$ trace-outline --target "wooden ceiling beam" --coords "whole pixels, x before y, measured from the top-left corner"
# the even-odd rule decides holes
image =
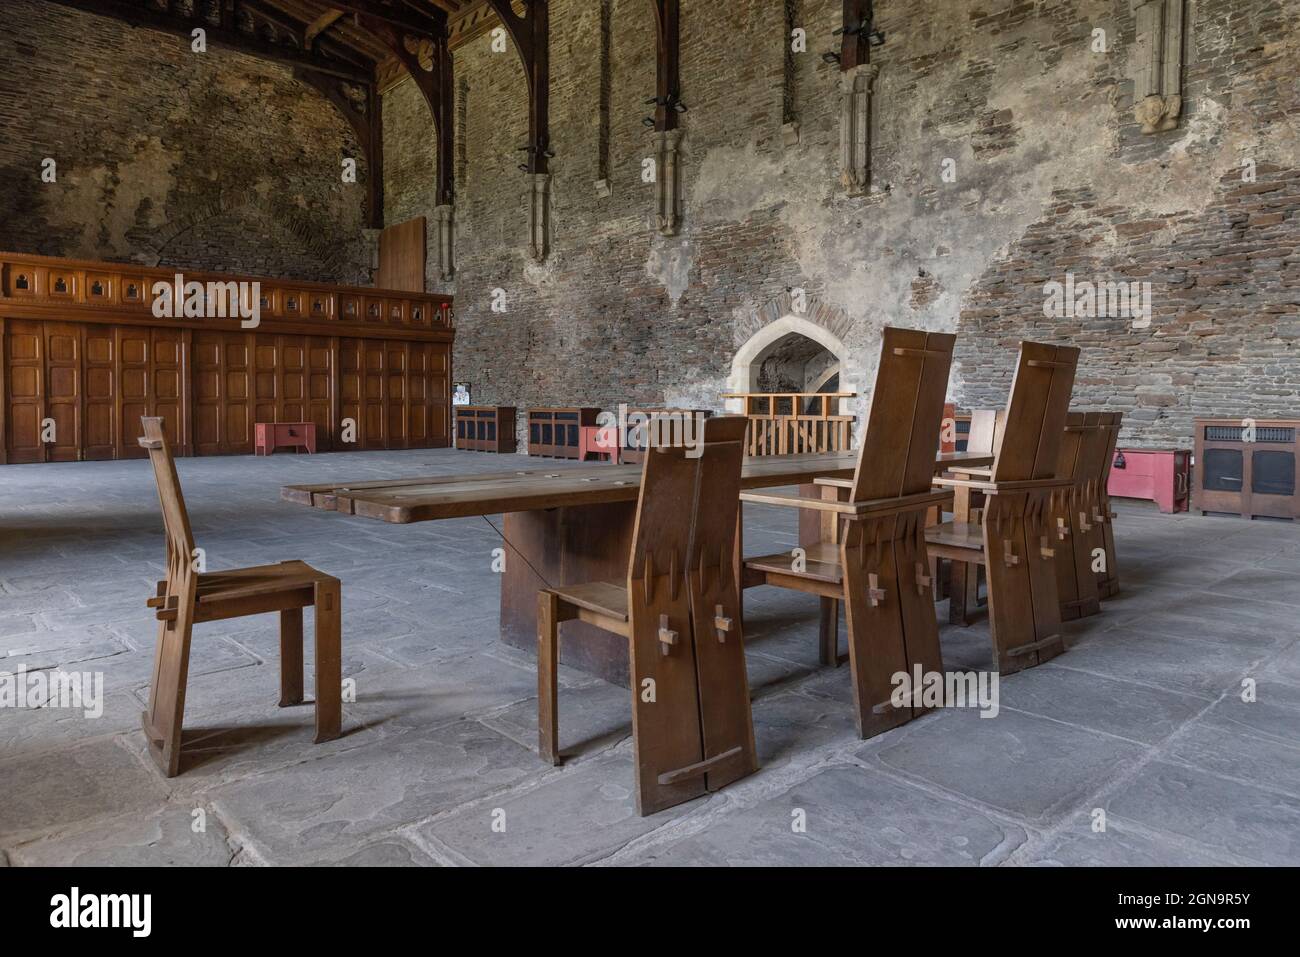
[[[310,50],[316,38],[328,30],[331,26],[345,15],[344,11],[337,9],[327,10],[308,25],[304,38],[304,47]]]
[[[655,13],[657,33],[656,62],[655,131],[665,132],[678,128],[678,107],[680,99],[680,0],[651,0]]]
[[[373,82],[373,68],[323,55],[321,51],[306,51],[285,45],[272,43],[255,34],[245,33],[230,26],[214,25],[204,18],[184,16],[120,0],[48,0],[62,6],[115,19],[137,28],[141,27],[182,36],[189,40],[194,28],[202,28],[209,43],[269,60],[336,77],[364,85]]]

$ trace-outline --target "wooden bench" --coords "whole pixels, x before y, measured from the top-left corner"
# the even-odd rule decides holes
[[[837,659],[834,643],[839,600],[845,603],[856,722],[860,736],[867,738],[910,720],[925,711],[915,699],[898,708],[893,703],[894,674],[942,671],[928,554],[924,533],[927,510],[950,499],[951,493],[931,490],[955,336],[886,327],[867,424],[853,480],[818,480],[826,488],[847,493],[833,498],[744,493],[741,501],[819,512],[832,516],[836,540],[798,551],[746,559],[744,585],[773,585],[817,595],[822,599],[822,660]]]
[[[142,417],[144,435],[137,442],[147,450],[153,466],[166,533],[167,575],[147,604],[155,610],[159,625],[148,709],[141,717],[150,755],[167,777],[175,776],[180,770],[183,719],[192,628],[198,623],[273,612],[281,613],[281,707],[303,703],[303,607],[315,606],[316,743],[338,738],[341,728],[341,598],[339,581],[299,561],[215,572],[198,571],[197,550],[162,418]]]
[[[707,419],[701,455],[691,457],[685,448],[656,448],[646,451],[626,579],[563,585],[542,590],[538,596],[538,643],[539,753],[553,764],[560,764],[558,714],[559,624],[575,619],[627,639],[630,658],[638,813],[647,815],[716,790],[757,770],[736,576],[734,572],[741,468],[747,419],[738,415]]]
[[[979,522],[954,520],[925,530],[932,553],[956,562],[985,567],[990,623],[998,668],[1008,674],[1050,659],[1065,650],[1060,630],[1060,603],[1055,562],[1058,544],[1066,538],[1065,511],[1072,480],[1056,476],[1079,349],[1023,341],[993,465],[987,478],[970,477],[938,478],[934,483],[942,488],[984,493],[985,502]]]

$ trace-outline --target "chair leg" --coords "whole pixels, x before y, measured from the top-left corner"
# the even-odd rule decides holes
[[[339,580],[330,578],[318,581],[315,586],[315,665],[316,727],[315,744],[338,738],[341,733],[342,699],[341,674],[341,593]]]
[[[833,598],[821,597],[820,602],[819,659],[822,666],[838,667],[840,663],[838,648],[838,635],[839,601]]]
[[[558,627],[559,599],[553,592],[541,591],[538,597],[538,646],[537,650],[538,670],[538,716],[539,752],[542,758],[553,766],[558,766],[561,762],[558,746],[558,679],[557,675],[559,651]]]
[[[280,615],[280,645],[281,695],[279,706],[286,707],[302,704],[304,700],[303,623],[303,612],[301,608],[281,610]]]

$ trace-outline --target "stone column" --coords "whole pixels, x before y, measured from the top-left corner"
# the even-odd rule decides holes
[[[530,251],[533,259],[539,262],[544,261],[549,253],[549,243],[550,225],[549,208],[551,177],[550,173],[539,173],[532,176],[530,211],[531,226],[530,233],[531,240]]]
[[[1176,129],[1181,113],[1181,89],[1184,0],[1149,0],[1138,4],[1135,11],[1136,25],[1135,59],[1137,71],[1134,80],[1134,113],[1144,135]]]
[[[873,91],[873,84],[880,68],[875,64],[865,63],[841,73],[841,183],[850,193],[859,194],[866,193],[870,185],[870,146],[871,98]]]
[[[454,240],[454,207],[450,204],[443,204],[434,208],[438,272],[440,281],[449,282],[455,273],[453,244]]]
[[[657,200],[656,219],[658,232],[664,236],[673,236],[678,233],[680,224],[680,147],[682,135],[682,130],[670,130],[655,133],[656,151],[656,196]]]

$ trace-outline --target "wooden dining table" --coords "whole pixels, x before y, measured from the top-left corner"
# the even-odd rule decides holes
[[[506,554],[500,592],[500,638],[508,644],[533,651],[537,640],[537,592],[543,587],[626,578],[642,466],[595,463],[549,467],[530,461],[527,468],[487,473],[283,486],[280,498],[293,503],[396,524],[502,514]],[[799,486],[802,494],[821,494],[815,478],[851,478],[859,460],[855,451],[747,458],[742,465],[741,487],[745,490]],[[624,686],[628,680],[627,641],[574,620],[561,626],[562,662]],[[936,455],[936,471],[992,464],[991,454],[952,452]],[[805,544],[821,540],[823,516],[813,513],[801,519],[799,541]],[[734,572],[739,575],[742,544],[738,535]]]

